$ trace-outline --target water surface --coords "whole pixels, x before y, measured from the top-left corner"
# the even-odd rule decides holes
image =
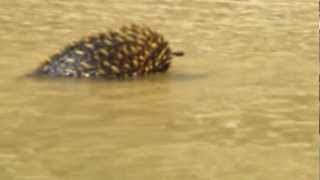
[[[9,180],[139,180],[143,179],[162,180],[218,180],[250,179],[254,180],[315,179],[317,175],[317,89],[317,3],[312,1],[264,0],[178,0],[174,1],[130,0],[54,1],[30,0],[26,1],[10,0],[0,0],[0,9],[0,179]],[[67,44],[89,34],[114,29],[129,23],[145,23],[160,32],[169,40],[173,49],[180,49],[186,51],[186,57],[176,60],[167,74],[153,76],[140,80],[116,82],[65,80],[38,80],[21,78],[41,62]]]

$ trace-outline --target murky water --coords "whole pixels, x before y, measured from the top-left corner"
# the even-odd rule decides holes
[[[0,0],[0,7],[0,166],[0,179],[7,180],[139,180],[143,179],[162,180],[232,180],[239,179],[280,180],[289,179],[306,180],[315,179],[317,175],[317,91],[317,3],[310,0],[293,1],[289,0],[178,0],[174,1],[130,0],[53,1],[31,0],[26,1],[10,0]],[[29,72],[50,55],[56,52],[66,44],[88,34],[116,28],[133,22],[147,24],[162,33],[171,43],[172,47],[186,51],[186,57],[176,60],[169,73],[134,81],[113,82],[65,80],[36,80],[20,78]]]

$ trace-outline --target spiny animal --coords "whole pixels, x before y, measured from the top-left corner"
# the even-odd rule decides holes
[[[46,61],[41,64],[36,70],[32,72],[32,75],[37,76],[60,77],[87,78],[119,78],[140,77],[148,74],[160,72],[166,72],[170,66],[172,58],[175,56],[182,56],[185,54],[181,51],[177,51],[175,52],[170,49],[168,42],[164,39],[162,35],[145,26],[133,25],[129,26],[124,26],[117,31],[110,31],[106,33],[102,33],[84,38],[66,47],[60,52],[52,56]]]

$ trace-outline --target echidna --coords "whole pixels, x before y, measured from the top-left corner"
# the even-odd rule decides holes
[[[111,31],[87,37],[66,47],[60,52],[51,57],[37,68],[32,74],[36,76],[62,77],[89,78],[123,78],[144,76],[148,74],[160,72],[166,72],[170,66],[172,57],[177,56],[183,56],[184,52],[174,52],[169,48],[168,43],[161,34],[158,33],[145,26],[132,25],[130,26],[125,26],[116,31]]]

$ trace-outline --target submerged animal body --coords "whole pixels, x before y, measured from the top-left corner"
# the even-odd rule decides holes
[[[144,76],[148,74],[160,72],[166,72],[171,65],[171,61],[174,56],[182,56],[184,52],[173,52],[168,45],[168,42],[164,39],[162,35],[144,26],[133,25],[129,26],[125,26],[116,31],[111,31],[87,37],[66,47],[60,52],[51,57],[37,68],[32,74],[36,76],[62,77],[85,78],[116,78],[139,77]]]

